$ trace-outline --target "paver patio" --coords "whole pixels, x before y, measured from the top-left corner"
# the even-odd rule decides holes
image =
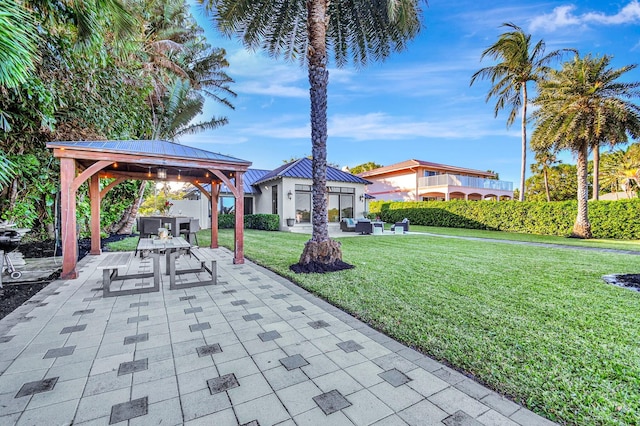
[[[284,425],[549,425],[553,424],[453,370],[393,340],[271,272],[252,263],[233,265],[233,254],[224,248],[213,250],[218,260],[218,285],[169,291],[168,276],[163,275],[160,292],[102,298],[102,274],[95,267],[105,255],[85,257],[79,264],[79,279],[53,282],[16,311],[0,321],[0,425],[66,424],[85,425],[129,424]],[[148,285],[149,279],[133,285]],[[137,260],[141,268],[149,267]]]

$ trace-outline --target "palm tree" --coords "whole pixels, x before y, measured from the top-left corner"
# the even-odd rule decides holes
[[[183,0],[146,0],[140,4],[140,14],[145,24],[143,51],[137,52],[142,62],[143,73],[153,80],[153,90],[149,97],[149,106],[152,112],[152,128],[151,139],[165,139],[176,140],[179,136],[216,128],[228,123],[227,117],[212,117],[207,121],[190,123],[196,116],[202,113],[206,96],[232,109],[234,108],[228,97],[237,96],[228,85],[234,81],[223,71],[229,66],[224,49],[214,48],[207,43],[202,30],[188,12],[187,6]],[[116,227],[118,233],[126,234],[130,233],[147,185],[146,181],[141,181],[137,195],[130,210],[124,214]]]
[[[263,48],[273,57],[283,56],[287,59],[298,59],[306,62],[310,86],[313,195],[312,237],[306,244],[298,264],[291,267],[300,272],[333,270],[350,266],[342,263],[342,255],[339,243],[330,239],[328,235],[328,214],[326,198],[326,158],[327,122],[328,48],[332,49],[336,66],[344,66],[351,58],[356,64],[364,65],[371,60],[383,60],[393,51],[401,51],[420,29],[420,15],[419,0],[354,0],[342,1],[314,0],[285,2],[270,0],[199,0],[213,16],[217,27],[228,36],[237,35],[249,49]]]
[[[190,122],[203,111],[204,103],[204,97],[198,92],[192,89],[189,80],[185,80],[175,77],[161,100],[158,113],[154,113],[153,134],[151,139],[164,139],[175,140],[182,135],[193,134],[201,131],[214,129],[227,124],[228,120],[224,117],[222,118],[212,117],[209,121],[194,123]]]
[[[95,47],[102,48],[107,34],[115,36],[114,40],[117,44],[130,40],[137,35],[138,23],[122,0],[23,0],[26,7],[36,16],[47,20],[49,25],[63,24],[66,30],[72,29],[77,36],[76,40],[77,46],[82,48]]]
[[[0,62],[2,66],[0,70],[0,86],[12,88],[25,81],[34,67],[34,60],[37,54],[37,45],[38,37],[35,23],[31,15],[18,2],[8,1],[0,3]]]
[[[531,170],[535,173],[542,172],[547,202],[551,202],[549,183],[548,174],[549,168],[553,166],[559,162],[554,152],[543,150],[535,153],[535,157],[536,163],[531,165]]]
[[[588,202],[587,168],[589,148],[605,141],[613,144],[626,142],[629,134],[636,139],[640,134],[640,107],[628,100],[639,95],[640,82],[631,83],[617,81],[621,76],[637,66],[630,65],[617,69],[609,69],[610,57],[606,56],[593,58],[590,54],[581,59],[577,53],[572,61],[564,63],[561,70],[552,70],[545,81],[538,82],[538,96],[534,103],[540,108],[533,114],[536,124],[531,143],[535,150],[551,149],[557,150],[568,149],[577,154],[578,203],[578,212],[573,229],[573,236],[589,239],[592,235],[588,215]]]
[[[501,27],[507,27],[512,30],[502,34],[496,43],[484,50],[481,56],[481,60],[487,57],[500,62],[492,66],[485,67],[474,73],[471,79],[471,85],[479,78],[490,79],[493,86],[488,93],[486,99],[486,103],[493,97],[498,98],[494,110],[494,114],[496,118],[500,110],[508,106],[511,108],[507,121],[507,129],[513,124],[520,109],[521,112],[521,139],[522,143],[521,172],[519,200],[524,202],[527,142],[527,135],[526,131],[528,95],[527,82],[538,82],[550,69],[548,65],[552,59],[559,57],[564,50],[558,50],[545,55],[545,43],[541,40],[531,47],[531,35],[527,34],[519,27],[512,23],[504,23]]]
[[[640,158],[636,155],[638,152],[638,144],[633,144],[625,151],[616,151],[610,154],[603,156],[602,169],[602,184],[613,192],[616,192],[622,189],[627,193],[627,198],[630,198],[633,191],[640,189]]]

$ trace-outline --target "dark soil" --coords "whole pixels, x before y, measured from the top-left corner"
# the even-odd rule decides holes
[[[37,282],[27,282],[11,284],[4,282],[4,286],[0,291],[0,320],[16,309],[45,287],[52,281],[59,277],[61,271],[56,271],[44,280]],[[61,256],[61,251],[54,241],[44,241],[40,242],[19,243],[16,249],[22,253],[24,258],[40,258],[57,256]],[[78,260],[84,258],[90,250],[91,244],[90,239],[80,239],[78,242]],[[131,236],[132,235],[113,235],[101,240],[102,249],[106,251],[106,244],[111,242],[118,241]]]
[[[342,270],[355,268],[354,266],[349,264],[342,261],[337,261],[329,264],[318,262],[311,262],[303,264],[298,263],[290,266],[290,270],[296,273],[323,273],[334,272]]]
[[[620,274],[618,275],[614,275],[614,280],[612,280],[612,284],[632,289],[636,291],[640,291],[640,274]],[[609,279],[605,281],[610,282]]]

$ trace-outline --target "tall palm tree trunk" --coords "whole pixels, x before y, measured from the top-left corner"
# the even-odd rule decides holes
[[[313,198],[312,237],[306,244],[298,264],[292,265],[292,269],[297,272],[323,272],[351,267],[342,262],[341,244],[329,238],[328,231],[328,220],[326,176],[327,140],[327,89],[328,81],[326,35],[328,20],[327,10],[328,6],[328,0],[307,0],[309,46],[308,53],[308,71],[310,86],[311,116]]]
[[[577,195],[578,203],[578,213],[574,225],[572,235],[573,237],[584,238],[592,238],[591,227],[588,217],[588,187],[587,182],[588,172],[587,168],[588,160],[588,145],[585,141],[577,152],[577,177],[578,191]]]
[[[310,42],[308,76],[310,84],[312,157],[313,199],[313,214],[312,223],[313,227],[312,240],[316,242],[323,242],[328,240],[328,215],[326,194],[327,120],[327,90],[329,73],[326,68],[327,62],[326,50],[327,0],[311,0],[307,3],[309,18],[309,38]]]
[[[526,82],[522,86],[522,96],[523,100],[521,122],[522,120],[522,148],[521,169],[520,186],[519,197],[519,201],[524,201],[525,184],[526,164],[527,140],[526,124],[527,106],[527,91]]]
[[[592,196],[593,200],[599,200],[599,166],[600,156],[599,145],[596,145],[593,149],[593,189]]]

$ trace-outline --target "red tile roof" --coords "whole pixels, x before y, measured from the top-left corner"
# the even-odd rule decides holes
[[[489,172],[480,170],[464,168],[460,167],[435,163],[419,160],[411,159],[402,162],[360,173],[358,176],[365,178],[373,177],[399,171],[407,170],[418,167],[440,170],[455,173],[480,176],[493,178],[496,174]]]

